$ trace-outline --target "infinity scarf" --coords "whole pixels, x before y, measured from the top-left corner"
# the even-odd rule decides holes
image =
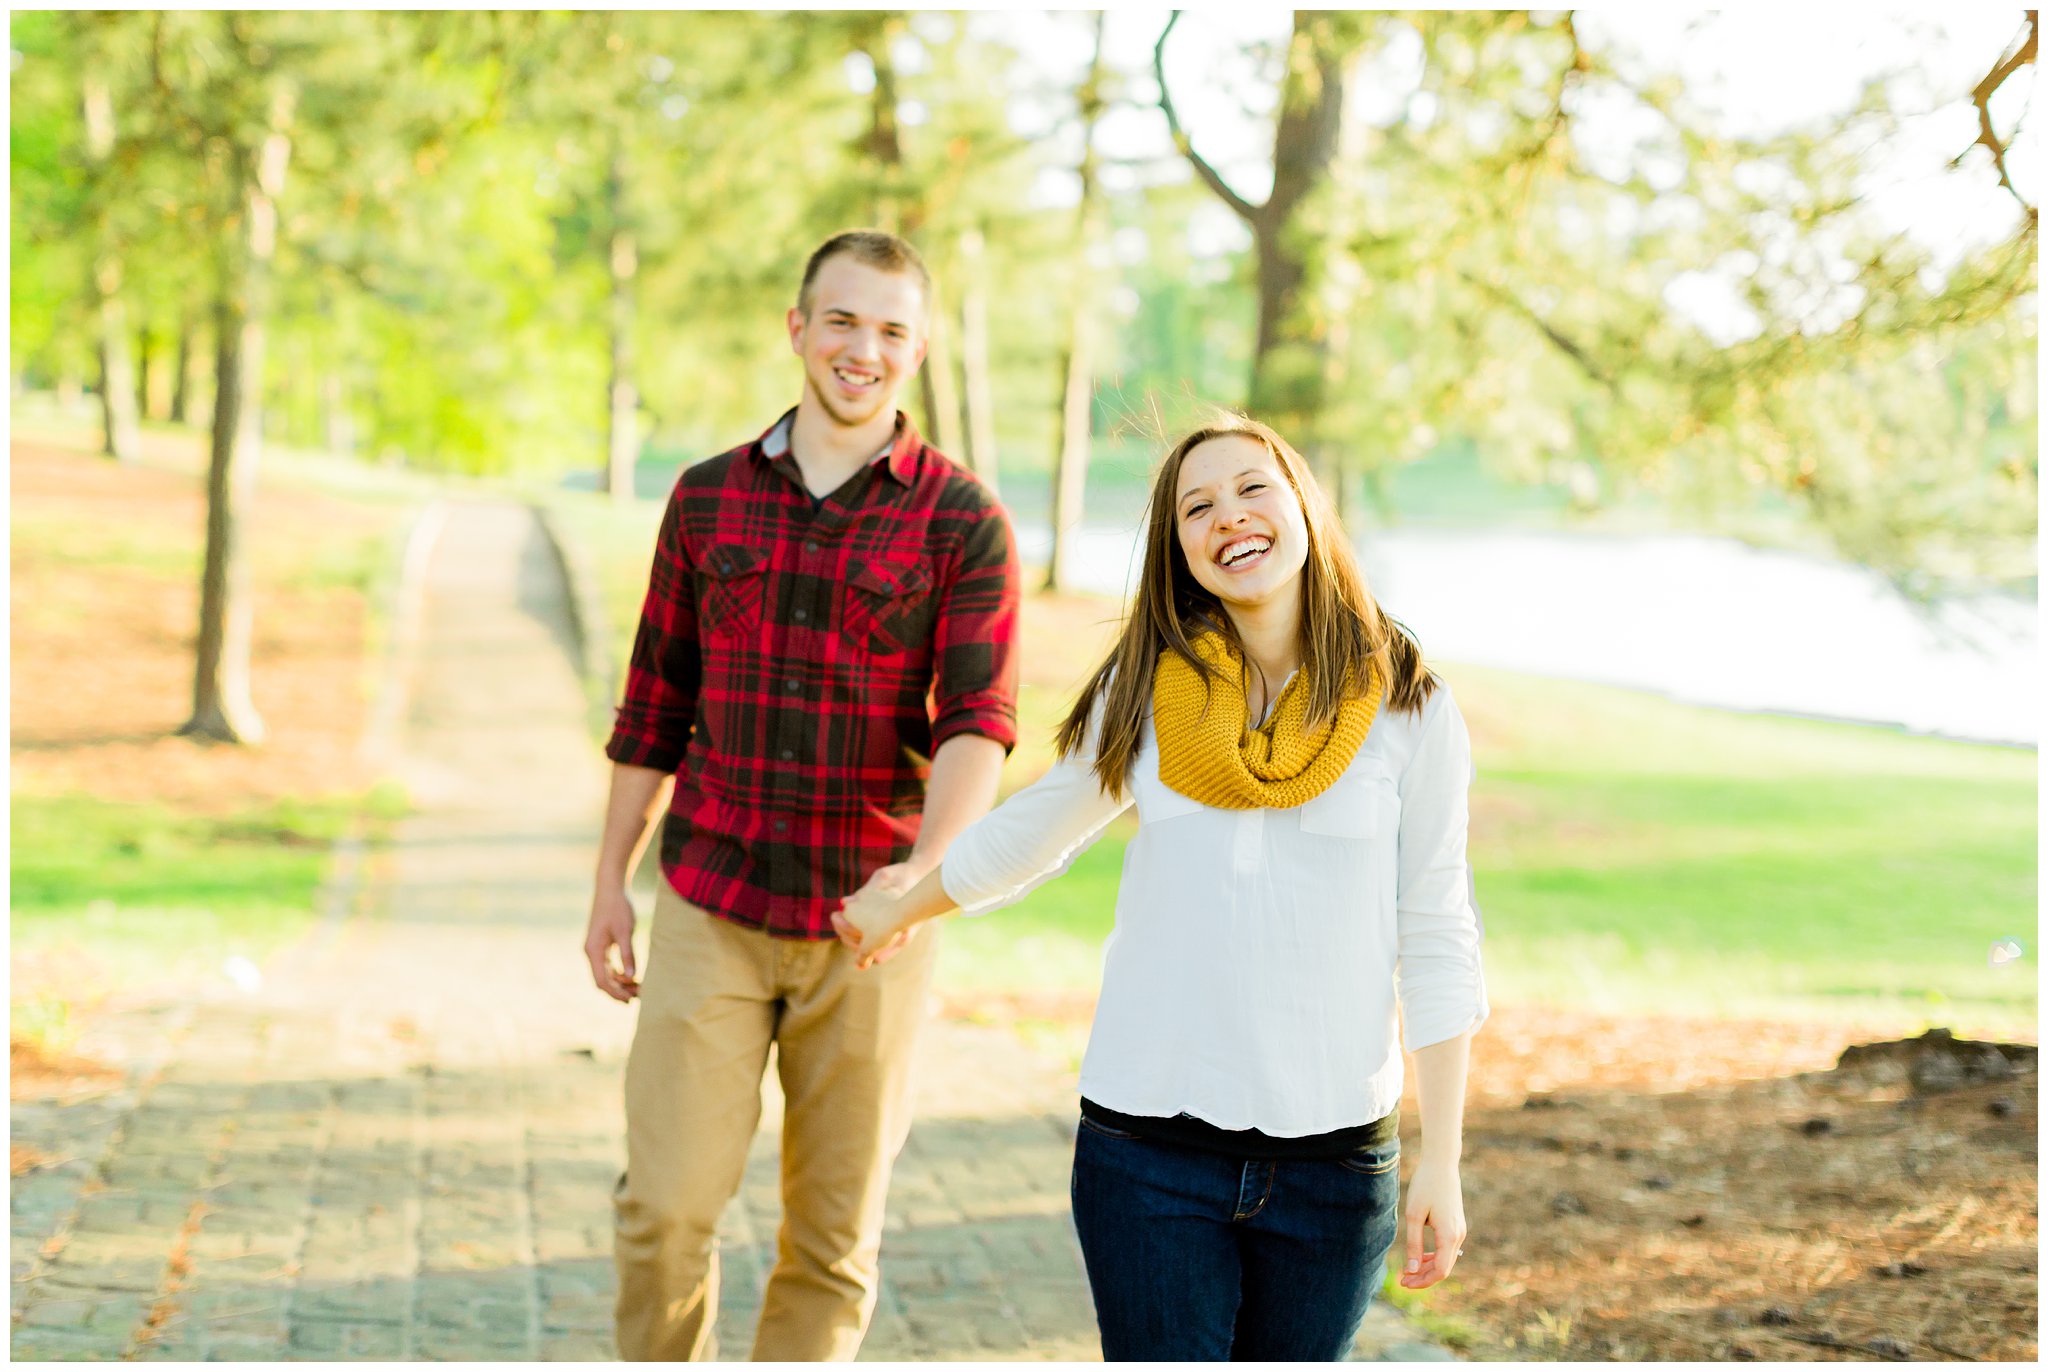
[[[1263,728],[1250,729],[1243,658],[1222,634],[1211,630],[1191,640],[1196,655],[1220,670],[1220,678],[1208,681],[1174,651],[1162,652],[1155,671],[1153,713],[1161,780],[1176,792],[1209,806],[1230,809],[1298,807],[1323,792],[1349,766],[1378,712],[1385,692],[1378,672],[1373,670],[1366,694],[1344,699],[1333,722],[1311,732],[1304,726],[1311,687],[1306,670],[1298,671],[1278,697]]]

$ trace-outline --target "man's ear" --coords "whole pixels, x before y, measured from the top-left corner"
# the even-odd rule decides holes
[[[806,321],[803,311],[799,308],[793,307],[788,310],[786,317],[786,324],[792,352],[800,356],[802,352],[801,337]]]

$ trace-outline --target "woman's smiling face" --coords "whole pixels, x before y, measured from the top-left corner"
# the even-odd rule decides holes
[[[1275,454],[1255,437],[1228,433],[1201,443],[1185,455],[1177,479],[1175,518],[1180,546],[1194,579],[1227,606],[1257,607],[1284,593],[1296,593],[1309,550],[1308,530],[1301,505]]]

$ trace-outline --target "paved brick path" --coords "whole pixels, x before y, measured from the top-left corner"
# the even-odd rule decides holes
[[[590,988],[578,948],[605,773],[589,736],[561,576],[537,522],[517,505],[454,504],[428,559],[398,763],[418,811],[338,889],[348,898],[310,940],[278,959],[254,994],[223,988],[174,1005],[134,1006],[99,1018],[81,1050],[129,1069],[123,1085],[13,1104],[14,1138],[57,1160],[12,1181],[13,1355],[18,1358],[253,1359],[602,1359],[611,1357],[610,1189],[620,1164],[619,1077],[632,1016]],[[1073,1126],[1073,1082],[1003,1031],[937,1021],[924,1038],[918,1120],[897,1171],[888,1210],[882,1299],[864,1359],[1098,1358],[1088,1292],[1067,1219],[1066,1172]],[[718,1332],[727,1357],[745,1355],[777,1224],[777,1125],[771,1073],[770,1097],[740,1195],[724,1223],[728,1279]],[[1399,1320],[1381,1311],[1361,1338],[1361,1355],[1429,1356]]]

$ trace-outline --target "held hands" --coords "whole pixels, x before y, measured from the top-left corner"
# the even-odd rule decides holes
[[[915,929],[905,924],[895,898],[915,886],[924,874],[923,870],[905,862],[879,868],[861,889],[843,900],[841,910],[831,915],[832,926],[844,945],[857,955],[857,968],[864,969],[887,961],[905,946]]]
[[[601,884],[593,900],[584,948],[595,985],[605,994],[622,1003],[631,1001],[639,992],[632,942],[636,921],[635,912],[623,886],[614,888]]]
[[[1467,1233],[1456,1157],[1435,1158],[1425,1153],[1410,1181],[1405,1212],[1406,1262],[1398,1283],[1406,1289],[1422,1289],[1435,1284],[1451,1274]],[[1434,1251],[1424,1253],[1425,1229],[1434,1235]]]

